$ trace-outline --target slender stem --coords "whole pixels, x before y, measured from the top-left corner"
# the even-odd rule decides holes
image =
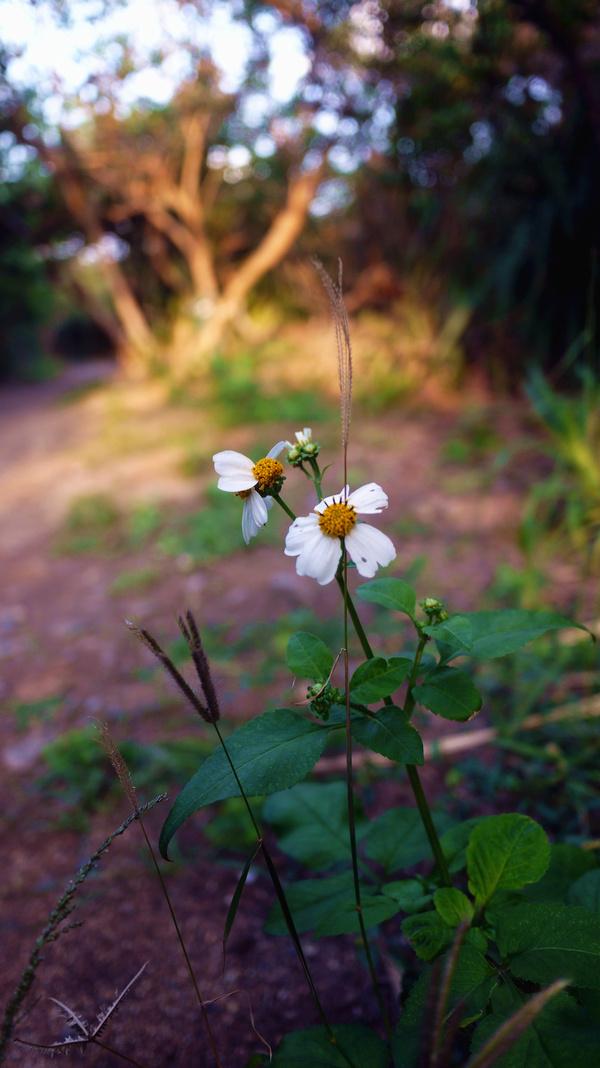
[[[351,1068],[356,1067],[338,1043],[321,1002],[293,917],[284,889],[271,854],[265,842],[259,825],[217,722],[213,721],[213,725],[237,785],[263,854],[268,871],[291,938],[322,1023],[328,1035],[329,1040],[339,1051]]]
[[[217,1067],[222,1068],[222,1064],[208,1014],[182,933],[177,918],[166,884],[142,817],[138,814],[138,821],[161,888],[162,893],[168,908],[174,928],[195,993]]]
[[[344,606],[343,620],[344,628],[344,680],[345,702],[346,777],[348,821],[355,901],[362,942],[375,995],[378,1002],[389,1041],[392,1037],[389,1018],[372,956],[363,915],[360,883],[355,814],[350,700],[348,642],[348,605],[347,560],[345,545],[343,544],[342,562]]]
[[[309,461],[311,467],[313,471],[313,475],[312,478],[319,501],[323,498],[322,487],[322,473],[316,458],[312,457]]]
[[[146,1068],[143,1064],[137,1060],[125,1054],[114,1047],[109,1045],[106,1043],[95,1037],[91,1037],[90,1042],[112,1054],[118,1058],[132,1065],[136,1066],[136,1068]]]
[[[273,498],[282,508],[293,521],[297,518],[293,512],[284,501],[279,494],[273,494]]]

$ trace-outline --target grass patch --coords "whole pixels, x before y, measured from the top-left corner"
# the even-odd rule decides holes
[[[143,567],[145,568],[135,569],[124,571],[114,579],[109,588],[109,592],[113,595],[116,596],[131,592],[141,591],[149,588],[158,580],[159,576],[157,570],[151,567]]]

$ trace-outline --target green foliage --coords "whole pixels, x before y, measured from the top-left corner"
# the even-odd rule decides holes
[[[79,497],[71,503],[65,522],[65,526],[58,542],[58,548],[61,553],[70,554],[96,553],[107,551],[115,546],[120,515],[119,510],[111,498],[104,494],[98,493]]]
[[[51,722],[64,701],[63,695],[56,695],[29,702],[19,702],[14,707],[14,714],[18,730],[22,731],[26,730],[35,722]]]
[[[274,827],[278,834],[278,845],[281,850],[310,868],[326,868],[339,861],[349,861],[349,846],[346,790],[342,782],[326,783],[301,783],[281,793],[274,793],[267,800],[263,809],[264,819]]]
[[[45,747],[42,754],[46,769],[36,783],[37,788],[63,805],[65,810],[60,816],[61,822],[86,827],[89,814],[120,797],[121,790],[109,761],[99,743],[97,730],[93,727],[70,729]],[[158,792],[174,781],[183,781],[206,751],[206,743],[195,737],[145,745],[128,739],[120,743],[120,750],[131,772],[136,786],[141,790]]]
[[[410,671],[412,665],[409,659],[397,657],[387,659],[380,657],[374,657],[360,665],[352,675],[349,685],[352,700],[361,704],[369,704],[377,702],[394,693],[406,679]]]
[[[491,659],[513,653],[534,639],[551,631],[569,627],[585,628],[552,611],[532,611],[508,609],[499,611],[486,611],[458,614],[443,622],[424,627],[424,631],[440,645],[445,662],[461,655],[467,655],[480,659]]]
[[[333,1044],[323,1028],[318,1027],[292,1032],[286,1036],[271,1061],[273,1068],[306,1068],[308,1063],[313,1068],[348,1068],[348,1062],[355,1068],[388,1068],[388,1054],[385,1044],[377,1034],[362,1025],[341,1025],[333,1029],[337,1046],[345,1052],[345,1058]]]
[[[370,822],[363,838],[363,846],[367,856],[382,866],[388,874],[415,865],[429,855],[429,843],[417,809],[405,807],[391,808]],[[442,829],[446,818],[443,814],[433,816],[438,830]]]
[[[374,715],[359,715],[353,718],[351,728],[353,738],[367,748],[383,755],[401,764],[423,765],[424,760],[422,740],[417,730],[410,724],[407,714],[400,708],[386,705]]]
[[[456,888],[441,887],[434,892],[434,903],[436,911],[445,924],[454,928],[464,921],[472,921],[474,914],[474,909],[473,905],[466,895]]]
[[[327,679],[333,666],[334,657],[321,639],[314,635],[304,632],[298,632],[290,638],[287,648],[287,661],[290,671],[298,677],[319,680]]]
[[[418,957],[423,960],[428,961],[439,954],[441,950],[450,944],[453,936],[453,930],[436,911],[428,911],[407,917],[402,924],[402,930]]]
[[[413,692],[417,701],[436,714],[448,719],[463,722],[472,718],[481,708],[482,698],[467,672],[449,667],[440,667],[427,674],[423,682],[414,688]]]
[[[414,589],[406,582],[397,578],[388,578],[384,579],[375,579],[360,585],[357,590],[357,595],[361,600],[379,605],[405,614],[414,620],[416,609],[416,595]]]
[[[564,976],[577,986],[600,989],[600,918],[593,915],[585,907],[529,903],[496,909],[493,915],[499,949],[502,955],[509,958],[511,972],[518,978],[541,984],[545,984]]]
[[[322,406],[313,392],[304,390],[285,390],[275,395],[266,391],[257,372],[257,367],[260,363],[260,352],[237,352],[234,359],[215,358],[212,363],[213,396],[219,416],[224,425],[239,426],[240,420],[251,425],[271,423],[276,419],[289,424],[303,424],[308,410],[314,423],[325,421],[328,415],[327,409]]]
[[[542,828],[528,817],[516,814],[508,814],[489,817],[480,821],[471,833],[467,850],[467,867],[469,879],[469,888],[479,907],[484,907],[497,891],[504,889],[517,889],[540,879],[548,867],[550,856],[549,842]]]
[[[243,788],[248,796],[271,794],[293,785],[306,776],[321,755],[326,739],[326,729],[307,720],[305,716],[293,709],[278,709],[266,713],[245,724],[229,736],[225,745]],[[179,795],[168,816],[161,831],[160,848],[162,854],[167,860],[169,843],[176,832],[187,819],[204,806],[239,794],[239,787],[223,747],[218,747],[191,778]]]
[[[150,588],[159,579],[159,574],[156,568],[152,567],[144,567],[142,568],[134,569],[121,572],[112,582],[109,589],[111,594],[115,596],[119,596],[125,593],[144,590]]]

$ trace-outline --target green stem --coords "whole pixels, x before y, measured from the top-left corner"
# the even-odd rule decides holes
[[[279,494],[274,494],[272,499],[276,501],[293,521],[297,518],[296,516],[283,500]]]
[[[309,462],[313,471],[313,475],[312,478],[319,501],[323,499],[322,486],[322,473],[316,458],[312,457]]]
[[[347,582],[347,559],[345,546],[343,546],[342,565],[343,571],[342,590],[344,598],[344,682],[346,699],[345,703],[346,775],[348,820],[355,902],[362,942],[375,995],[377,999],[388,1038],[391,1043],[392,1037],[390,1023],[385,1003],[377,975],[368,939],[362,908],[355,816],[350,700],[348,646],[348,618],[349,598]]]
[[[213,721],[213,725],[235,780],[261,849],[273,886],[301,966],[323,1025],[328,1035],[329,1040],[339,1051],[351,1068],[356,1067],[338,1043],[323,1007],[310,970],[287,898],[273,859],[265,842],[263,835],[226,744],[217,722]]]

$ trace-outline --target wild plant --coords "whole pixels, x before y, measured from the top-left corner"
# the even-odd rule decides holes
[[[286,651],[292,677],[308,684],[304,701],[261,714],[226,736],[220,725],[219,703],[195,618],[189,613],[179,622],[201,685],[196,691],[146,630],[137,633],[163,665],[194,710],[215,730],[217,746],[180,792],[161,830],[159,849],[166,860],[174,835],[200,808],[241,796],[257,840],[243,867],[224,923],[224,948],[239,911],[249,871],[261,858],[274,887],[275,904],[266,929],[290,936],[315,1003],[318,1024],[287,1034],[272,1058],[276,1068],[353,1065],[357,1068],[446,1068],[457,1063],[469,1068],[542,1068],[593,1064],[600,1048],[600,917],[600,870],[593,852],[569,843],[552,843],[539,823],[517,811],[481,817],[474,797],[472,815],[461,823],[431,808],[420,778],[425,748],[414,718],[416,707],[460,725],[474,718],[483,702],[468,668],[471,663],[507,656],[542,635],[577,625],[556,611],[511,609],[454,613],[435,595],[419,599],[411,584],[398,577],[375,577],[397,557],[391,538],[366,520],[385,511],[389,497],[375,481],[351,491],[347,479],[347,454],[351,420],[352,364],[350,333],[340,288],[319,269],[331,302],[337,340],[341,401],[343,485],[336,494],[325,494],[321,449],[307,426],[256,460],[229,449],[213,456],[220,489],[241,498],[243,541],[259,535],[275,505],[291,520],[283,552],[295,561],[298,575],[323,586],[333,582],[339,586],[344,642],[337,650],[305,630],[292,635]],[[316,936],[354,935],[378,1006],[379,1023],[332,1025],[302,946],[306,931]],[[354,771],[355,745],[404,769],[414,802],[365,821]],[[398,651],[380,655],[356,603],[384,607],[398,620]],[[280,849],[308,868],[311,876],[287,885],[252,804],[255,797],[267,797],[262,819],[278,832]],[[316,502],[309,515],[295,515],[283,487],[290,469],[310,481]],[[343,744],[345,782],[306,780],[328,746]],[[348,633],[353,627],[364,658],[351,671]],[[401,960],[400,993],[390,980],[390,962]],[[402,640],[402,618],[413,630],[409,649]]]

